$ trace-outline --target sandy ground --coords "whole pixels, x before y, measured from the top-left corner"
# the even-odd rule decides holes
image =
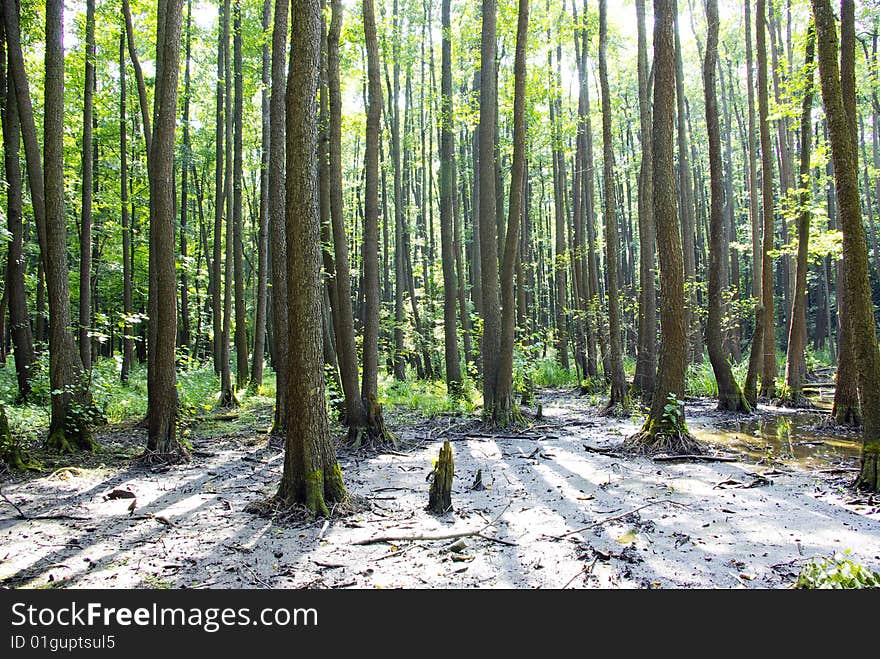
[[[99,438],[108,449],[106,464],[24,480],[3,476],[3,494],[27,516],[69,516],[58,519],[23,519],[7,501],[0,502],[0,583],[5,587],[210,588],[599,588],[768,588],[789,586],[806,560],[849,550],[853,558],[875,569],[880,565],[880,499],[865,498],[848,489],[855,463],[851,457],[818,466],[739,453],[737,462],[677,463],[615,455],[624,437],[636,430],[638,419],[599,419],[584,400],[559,391],[542,394],[544,418],[525,431],[496,438],[466,419],[447,417],[396,426],[401,440],[397,452],[369,455],[340,449],[339,457],[350,493],[367,499],[363,511],[324,523],[261,518],[245,511],[245,506],[275,493],[284,457],[276,442],[249,430],[212,438],[195,434],[193,462],[157,470],[112,457],[110,451],[143,442],[142,430],[114,429]],[[445,438],[452,441],[456,468],[453,511],[439,518],[425,512],[431,463]],[[688,406],[691,428],[712,428],[731,419],[715,416],[706,402]],[[402,536],[446,535],[483,529],[481,535],[455,540],[411,540]],[[136,509],[130,513],[131,498],[107,498],[116,489],[135,494]],[[470,489],[478,469],[482,470],[485,490]],[[372,544],[354,544],[378,536],[402,537]]]

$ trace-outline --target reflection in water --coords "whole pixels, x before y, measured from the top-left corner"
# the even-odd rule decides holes
[[[809,413],[779,415],[772,417],[729,422],[721,424],[705,425],[696,419],[689,425],[692,433],[700,440],[729,448],[757,460],[768,462],[779,460],[807,469],[830,468],[860,457],[861,445],[858,434],[838,435],[822,430],[820,425],[827,417]]]

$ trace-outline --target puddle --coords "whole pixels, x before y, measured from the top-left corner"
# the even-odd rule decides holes
[[[740,421],[724,422],[720,424],[706,425],[696,418],[689,426],[692,432],[698,439],[742,453],[757,461],[762,459],[766,461],[781,460],[793,466],[810,470],[836,467],[860,458],[861,444],[860,435],[840,435],[823,432],[818,426],[826,417],[813,413],[797,413]]]

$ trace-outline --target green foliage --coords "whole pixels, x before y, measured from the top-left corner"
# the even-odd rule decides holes
[[[395,381],[388,376],[379,378],[379,398],[386,407],[398,407],[418,412],[429,417],[435,417],[442,414],[467,413],[475,411],[482,402],[481,394],[474,388],[472,380],[464,379],[460,399],[454,400],[448,394],[446,384],[443,380],[426,381],[422,380]]]
[[[670,392],[667,397],[667,402],[664,406],[661,417],[663,427],[670,430],[674,429],[683,432],[688,432],[685,424],[683,407],[685,401],[678,399],[674,392]]]
[[[794,587],[802,589],[847,589],[880,588],[880,574],[848,558],[849,553],[848,549],[844,554],[836,554],[831,558],[821,558],[812,560],[802,568]]]

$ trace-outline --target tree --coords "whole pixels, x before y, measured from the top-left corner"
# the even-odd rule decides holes
[[[95,445],[89,428],[95,412],[91,395],[70,330],[70,303],[67,258],[67,232],[64,205],[63,144],[64,89],[63,0],[47,0],[44,99],[44,161],[43,168],[45,200],[46,246],[46,275],[50,317],[49,349],[50,353],[50,385],[52,389],[51,417],[47,447],[62,452],[78,449],[93,450]]]
[[[673,130],[675,110],[675,56],[673,22],[676,0],[656,0],[654,10],[655,19],[654,32],[654,115],[653,120],[654,188],[653,201],[656,221],[661,290],[661,338],[657,382],[649,413],[640,432],[627,440],[628,449],[640,453],[693,453],[701,450],[688,432],[685,422],[683,399],[687,361],[687,334],[682,310],[685,304],[683,257],[676,205],[675,177],[673,163]]]
[[[442,30],[441,61],[441,110],[439,120],[441,124],[440,153],[440,200],[441,254],[444,289],[444,322],[445,360],[447,389],[451,398],[457,398],[461,390],[461,373],[456,320],[456,299],[458,294],[455,268],[456,254],[454,236],[454,199],[457,187],[455,165],[454,120],[452,82],[451,27],[450,0],[443,0],[441,11]]]
[[[129,212],[128,185],[129,187],[127,127],[125,37],[124,31],[120,36],[119,59],[119,85],[120,89],[119,114],[120,146],[120,205],[122,240],[123,280],[123,357],[121,367],[121,381],[127,383],[134,360],[131,318],[133,313],[132,294],[132,227]]]
[[[329,137],[329,177],[331,222],[333,238],[337,308],[335,328],[341,381],[345,398],[346,416],[350,437],[356,440],[358,434],[365,431],[367,424],[367,412],[358,385],[358,365],[353,313],[351,302],[351,270],[345,226],[344,211],[342,165],[342,100],[339,65],[339,44],[343,18],[342,0],[331,0],[332,13],[328,36],[328,45]]]
[[[240,0],[235,0],[233,7],[234,24],[233,29],[233,58],[234,102],[233,119],[234,127],[233,186],[233,211],[232,215],[233,235],[233,254],[235,325],[234,339],[236,351],[236,385],[239,390],[245,388],[249,380],[248,358],[247,321],[244,294],[244,275],[242,225],[243,130],[243,84],[242,61],[241,8]]]
[[[804,403],[803,387],[806,377],[806,366],[804,356],[804,351],[807,338],[805,316],[807,297],[807,280],[809,241],[811,214],[810,206],[811,200],[810,161],[812,134],[812,118],[815,40],[815,29],[811,21],[808,28],[805,47],[804,80],[805,87],[802,103],[800,143],[799,198],[799,211],[797,223],[798,246],[795,275],[795,283],[789,328],[785,378],[786,391],[789,401],[797,405]]]
[[[10,328],[13,343],[19,396],[21,401],[26,402],[31,392],[31,382],[34,359],[33,339],[28,315],[25,282],[26,263],[23,248],[22,175],[19,158],[21,129],[15,87],[12,77],[6,75],[5,60],[0,71],[0,93],[2,97],[2,123],[4,150],[4,160],[7,188],[7,226],[9,234],[6,269],[6,289],[8,293]]]
[[[766,40],[766,15],[765,0],[758,0],[756,7],[756,46],[757,52],[758,118],[761,153],[761,175],[763,230],[762,263],[762,295],[763,343],[762,350],[763,362],[760,393],[762,397],[773,398],[775,394],[775,380],[777,369],[775,351],[774,281],[773,272],[774,225],[773,162],[774,157],[768,120],[769,108]]]
[[[364,307],[362,397],[367,409],[369,438],[373,441],[391,441],[394,437],[385,430],[381,407],[378,400],[378,358],[380,299],[378,264],[378,217],[379,153],[382,110],[382,98],[375,16],[372,0],[363,0],[363,14],[364,34],[367,54],[368,100],[366,129],[364,190],[363,233],[363,283]]]
[[[91,280],[92,274],[91,252],[92,242],[92,203],[94,172],[93,151],[94,93],[96,85],[95,62],[95,0],[87,0],[86,5],[85,65],[84,78],[83,113],[81,198],[82,202],[80,224],[79,318],[79,353],[85,372],[91,372],[91,353],[90,322],[92,310]]]
[[[284,506],[304,505],[315,515],[329,515],[331,506],[346,502],[347,495],[331,439],[324,394],[321,319],[320,223],[318,201],[316,156],[317,152],[317,98],[321,45],[321,4],[319,0],[293,0],[291,7],[294,16],[291,48],[298,56],[290,58],[286,104],[286,229],[291,248],[288,252],[287,270],[288,274],[289,341],[288,400],[297,401],[296,414],[291,413],[286,436],[284,469],[276,500]]]
[[[880,389],[876,386],[880,379],[880,358],[869,284],[867,245],[860,207],[856,142],[855,115],[847,113],[847,103],[855,106],[854,59],[854,11],[852,0],[841,0],[841,31],[840,66],[837,59],[837,33],[834,16],[828,0],[812,0],[816,30],[818,59],[822,94],[828,125],[836,192],[843,234],[843,250],[844,278],[842,290],[854,349],[863,422],[863,445],[861,469],[857,483],[872,492],[880,490]],[[849,90],[849,100],[844,93],[844,88]]]
[[[706,344],[718,387],[718,409],[734,412],[749,411],[749,407],[734,377],[723,342],[722,330],[723,318],[723,296],[722,265],[727,256],[723,247],[724,239],[724,190],[719,116],[716,89],[716,74],[718,59],[719,22],[717,0],[706,0],[706,10],[708,30],[703,71],[707,129],[709,148],[711,198],[710,225],[710,243],[708,277],[708,316],[706,328]]]
[[[287,329],[288,325],[287,300],[287,281],[285,157],[285,110],[289,4],[288,0],[275,0],[272,40],[269,158],[269,222],[271,267],[272,325],[274,332],[273,364],[276,374],[276,399],[273,432],[281,434],[287,430],[287,374],[288,354]]]
[[[177,292],[174,246],[174,195],[172,183],[174,176],[173,161],[177,107],[180,46],[183,0],[158,0],[156,91],[154,99],[153,134],[148,155],[148,172],[150,191],[150,274],[151,296],[155,303],[156,323],[151,325],[149,348],[154,354],[147,366],[153,370],[148,389],[149,419],[147,450],[162,455],[187,456],[177,436],[178,398],[176,384]]]
[[[642,155],[639,174],[638,197],[640,272],[639,280],[640,284],[637,363],[633,386],[645,401],[650,401],[655,384],[657,362],[656,349],[657,320],[655,278],[654,274],[656,241],[656,231],[652,201],[653,191],[653,148],[651,135],[652,112],[650,94],[644,0],[636,0],[637,19],[639,100]]]
[[[618,245],[614,158],[612,136],[610,91],[608,81],[607,52],[607,0],[600,0],[599,56],[600,82],[602,98],[603,150],[603,168],[605,191],[604,197],[605,207],[605,236],[608,312],[610,356],[610,377],[611,385],[610,398],[605,410],[610,413],[616,413],[629,407],[627,387],[623,366],[623,353],[621,336],[617,249]]]
[[[509,211],[501,274],[501,298],[502,304],[501,331],[495,389],[495,403],[493,407],[493,421],[501,427],[522,420],[512,401],[513,361],[516,305],[514,295],[514,271],[519,243],[519,228],[522,209],[526,161],[526,56],[529,14],[528,0],[519,0],[518,7],[517,34],[514,68],[514,104],[513,108],[514,128]]]

